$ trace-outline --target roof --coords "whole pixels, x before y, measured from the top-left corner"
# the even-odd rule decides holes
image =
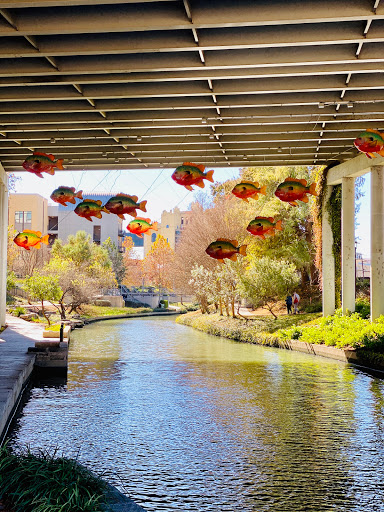
[[[311,165],[352,158],[357,154],[352,143],[359,132],[367,128],[384,128],[383,62],[384,58],[384,2],[379,0],[236,0],[144,0],[135,2],[130,0],[0,0],[0,160],[7,171],[21,171],[21,161],[35,149],[63,158],[68,170],[175,167],[184,161],[195,161],[211,166],[284,165]]]

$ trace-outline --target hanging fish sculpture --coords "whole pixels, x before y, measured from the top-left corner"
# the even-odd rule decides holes
[[[105,203],[105,208],[110,212],[125,220],[124,214],[128,214],[134,217],[138,216],[137,215],[136,209],[146,212],[146,207],[147,201],[142,201],[137,204],[138,198],[137,196],[132,196],[122,193],[120,193],[115,196],[110,198],[106,204]]]
[[[102,212],[109,213],[109,212],[106,208],[102,206],[102,201],[100,200],[86,199],[77,205],[74,211],[78,216],[82,217],[91,222],[93,222],[91,217],[102,218]]]
[[[185,187],[188,191],[193,191],[192,184],[202,188],[206,187],[203,180],[205,179],[213,183],[213,169],[204,174],[205,166],[192,163],[186,162],[180,166],[176,168],[171,177],[177,183]]]
[[[246,250],[247,246],[245,245],[238,246],[238,242],[236,240],[232,240],[220,238],[208,246],[205,252],[211,257],[223,263],[225,258],[231,259],[233,261],[237,261],[237,254],[246,255]]]
[[[238,184],[233,188],[232,193],[233,194],[244,201],[248,202],[248,199],[251,198],[257,200],[259,194],[266,195],[266,186],[259,187],[259,182],[243,181]]]
[[[365,153],[368,158],[375,158],[374,153],[384,156],[384,134],[376,130],[368,129],[359,135],[354,141],[354,146],[361,152]]]
[[[157,222],[151,223],[151,219],[147,218],[136,217],[134,220],[130,221],[127,227],[128,231],[142,238],[142,234],[150,235],[149,230],[157,231],[158,224]]]
[[[25,160],[22,165],[25,170],[32,173],[41,178],[43,178],[42,173],[44,172],[54,176],[55,173],[54,168],[56,167],[59,169],[63,170],[63,159],[55,160],[55,158],[52,154],[48,154],[39,152],[34,152],[33,155],[28,156]]]
[[[309,186],[307,186],[307,181],[304,179],[299,179],[287,177],[285,181],[278,186],[274,194],[282,201],[287,202],[292,206],[298,206],[297,199],[305,203],[308,203],[308,199],[307,194],[311,194],[317,197],[316,187],[316,183],[313,183]]]
[[[256,236],[258,236],[263,239],[265,239],[265,235],[275,236],[275,230],[282,230],[282,221],[280,220],[275,223],[274,218],[270,217],[257,217],[251,221],[247,227],[247,231]]]
[[[42,236],[41,231],[25,230],[18,234],[13,240],[15,244],[29,251],[31,247],[35,247],[36,249],[40,249],[40,243],[45,243],[43,244],[49,245],[49,235]]]
[[[54,190],[51,195],[50,198],[54,201],[64,206],[67,206],[67,202],[74,204],[76,203],[76,198],[83,200],[82,190],[76,192],[75,187],[69,187],[61,186]]]

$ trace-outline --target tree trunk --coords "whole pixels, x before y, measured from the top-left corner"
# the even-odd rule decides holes
[[[46,319],[48,323],[48,326],[52,325],[50,323],[49,317],[46,315],[44,307],[44,302],[42,299],[41,303],[42,307],[42,313],[43,315]]]

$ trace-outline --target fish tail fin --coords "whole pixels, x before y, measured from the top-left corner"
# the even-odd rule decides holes
[[[45,244],[48,245],[49,245],[49,236],[48,234],[44,236],[43,236],[40,241],[40,242]]]
[[[209,181],[213,183],[214,181],[213,176],[214,170],[210,170],[206,173],[205,178],[206,179]]]
[[[141,201],[139,205],[139,209],[144,212],[148,211],[146,209],[147,200],[143,200],[145,201]]]
[[[158,229],[158,222],[154,222],[152,225],[152,229],[155,231],[159,230]]]
[[[40,247],[40,242],[39,242],[33,246],[37,249],[40,249],[41,245]]]
[[[381,156],[384,156],[384,150],[382,150],[377,153]]]
[[[77,192],[75,196],[76,197],[79,199],[83,200],[83,191],[81,190]]]
[[[260,194],[266,195],[266,189],[267,189],[266,185],[265,185],[261,187],[259,191]]]
[[[247,252],[246,253],[247,245],[241,245],[239,248],[239,254],[244,255],[242,256],[246,256]]]
[[[64,170],[63,163],[64,160],[62,159],[58,159],[56,163],[57,168],[61,170]]]
[[[278,230],[282,230],[282,220],[278,220],[275,225],[275,229]]]
[[[312,183],[311,184],[309,188],[309,193],[315,196],[319,195],[318,194],[316,190],[316,183],[314,182]]]

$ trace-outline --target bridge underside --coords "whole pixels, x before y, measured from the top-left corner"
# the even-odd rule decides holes
[[[323,164],[333,160],[345,161],[357,155],[352,142],[361,129],[384,127],[383,63],[384,59],[384,4],[378,0],[300,0],[238,0],[141,0],[0,0],[0,159],[6,171],[19,171],[23,160],[34,150],[53,153],[65,159],[65,167],[70,170],[174,167],[182,161],[197,161],[210,166],[287,165]]]

